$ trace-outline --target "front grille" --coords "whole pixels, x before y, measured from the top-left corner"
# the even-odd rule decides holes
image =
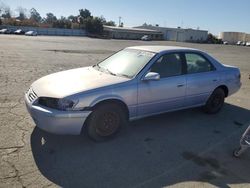
[[[38,97],[36,93],[31,89],[33,88],[29,88],[28,92],[27,90],[27,95],[29,102],[34,102]]]

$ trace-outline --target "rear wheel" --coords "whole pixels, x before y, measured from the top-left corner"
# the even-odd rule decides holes
[[[114,103],[112,104],[105,104],[97,106],[97,107],[92,113],[89,118],[87,128],[87,132],[89,137],[95,141],[104,141],[112,137],[119,131],[122,126],[126,124],[127,118],[126,120],[126,115],[124,111],[120,106]]]
[[[213,93],[212,93],[203,109],[204,109],[205,112],[209,114],[213,114],[218,113],[221,109],[224,103],[225,97],[225,93],[223,89],[219,88],[215,89]]]

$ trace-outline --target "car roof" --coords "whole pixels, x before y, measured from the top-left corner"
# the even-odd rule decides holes
[[[133,49],[147,51],[158,53],[168,51],[186,51],[184,50],[191,51],[189,50],[196,51],[200,51],[200,50],[192,48],[185,47],[173,46],[165,46],[153,45],[151,46],[135,46],[125,48],[127,49]]]

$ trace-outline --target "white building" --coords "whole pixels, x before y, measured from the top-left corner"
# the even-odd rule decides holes
[[[250,34],[245,33],[241,32],[221,32],[219,35],[219,39],[223,39],[221,40],[226,41],[230,44],[235,44],[239,41],[246,42],[250,42]]]
[[[134,28],[138,28],[147,29],[159,31],[163,33],[163,36],[165,40],[175,41],[186,42],[201,42],[206,40],[208,36],[208,31],[204,30],[187,29],[179,28],[173,28],[161,27],[148,25],[144,26],[145,25],[136,27]]]

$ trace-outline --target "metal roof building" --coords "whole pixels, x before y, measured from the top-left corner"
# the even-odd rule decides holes
[[[163,36],[164,40],[176,41],[185,42],[202,42],[207,40],[208,35],[208,31],[204,30],[187,29],[179,28],[173,28],[161,27],[148,25],[144,26],[145,25],[136,27],[134,28],[149,29],[159,31],[163,33]]]
[[[148,35],[152,40],[161,40],[163,39],[163,35],[162,32],[156,30],[148,29],[137,28],[121,27],[108,26],[104,26],[104,36],[105,34],[108,38],[121,39],[132,39],[136,40],[141,39],[144,35]]]

